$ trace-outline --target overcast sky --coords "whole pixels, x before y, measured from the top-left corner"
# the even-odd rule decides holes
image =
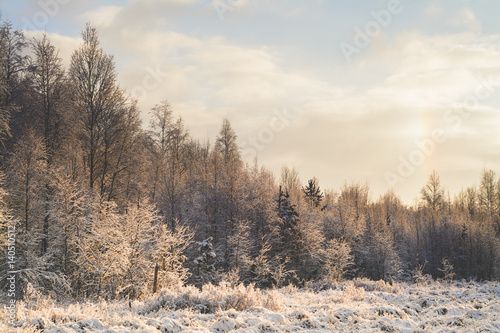
[[[297,167],[303,182],[316,175],[322,188],[339,189],[344,182],[369,182],[373,199],[391,188],[407,203],[413,203],[430,172],[435,168],[452,197],[462,188],[477,183],[484,167],[500,172],[500,4],[495,0],[461,1],[378,1],[194,0],[155,1],[151,0],[78,1],[74,0],[0,1],[2,19],[11,21],[15,28],[27,30],[29,37],[44,29],[58,47],[65,64],[69,64],[71,53],[81,43],[80,32],[88,21],[98,28],[103,49],[114,55],[121,86],[137,98],[146,124],[150,108],[164,99],[170,102],[176,114],[182,116],[194,137],[213,141],[224,118],[228,118],[236,130],[245,160],[257,153],[259,162],[279,174],[282,164]]]

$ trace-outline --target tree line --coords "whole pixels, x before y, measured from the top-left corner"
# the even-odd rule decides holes
[[[101,48],[97,30],[88,24],[82,31],[82,44],[72,53],[70,67],[65,69],[57,49],[45,35],[29,40],[9,23],[2,20],[0,28],[0,82],[1,198],[0,211],[2,284],[8,273],[7,226],[16,226],[15,269],[18,297],[29,287],[47,293],[77,297],[143,297],[165,287],[185,283],[199,286],[221,280],[254,284],[263,288],[290,284],[303,285],[313,282],[333,282],[345,278],[364,277],[389,281],[412,280],[414,276],[440,278],[445,270],[458,278],[485,280],[500,277],[500,180],[493,170],[483,170],[479,185],[469,187],[451,199],[441,184],[437,172],[432,173],[420,194],[421,200],[413,206],[404,205],[396,194],[390,191],[375,200],[370,199],[368,185],[346,184],[337,190],[321,190],[316,177],[302,183],[295,168],[284,166],[278,177],[264,167],[242,161],[236,135],[228,120],[224,119],[215,142],[201,141],[191,136],[181,117],[176,115],[168,101],[162,101],[150,111],[151,121],[147,129],[143,129],[137,104],[119,85],[113,57]]]

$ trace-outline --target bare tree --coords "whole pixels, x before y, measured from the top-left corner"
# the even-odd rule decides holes
[[[154,107],[151,112],[150,129],[149,133],[152,141],[151,150],[152,156],[153,158],[151,162],[152,170],[151,198],[154,202],[158,191],[160,175],[164,172],[167,155],[168,143],[168,133],[172,124],[173,111],[168,101],[164,101]]]
[[[237,136],[228,119],[224,119],[216,140],[215,147],[213,152],[214,200],[216,205],[215,224],[222,237],[213,239],[221,241],[215,248],[220,250],[219,258],[229,258],[231,249],[228,245],[228,237],[232,232],[240,210],[239,199],[241,198],[242,182],[242,173],[243,165],[236,140]],[[228,261],[226,259],[224,263],[226,270],[228,267]]]
[[[122,91],[118,87],[116,81],[117,76],[112,55],[108,55],[100,48],[97,30],[88,24],[82,33],[83,43],[72,55],[69,73],[74,86],[76,107],[79,113],[82,126],[81,137],[85,155],[85,165],[88,172],[88,180],[90,188],[95,188],[100,179],[100,190],[102,193],[109,163],[109,154],[112,154],[111,148],[114,137],[113,127],[116,126],[125,103]]]
[[[33,108],[33,115],[38,119],[46,148],[47,159],[47,163],[49,167],[53,164],[53,158],[54,154],[63,141],[62,121],[64,117],[63,112],[63,107],[67,99],[65,95],[66,88],[63,83],[64,75],[64,71],[62,67],[62,62],[54,45],[52,45],[45,34],[41,39],[32,39],[30,45],[34,55],[33,59],[29,63],[29,71],[28,75],[33,93],[31,97],[34,103]],[[46,252],[48,247],[49,217],[49,198],[51,190],[48,183],[46,184],[45,213],[43,226],[42,253]]]
[[[27,46],[26,40],[22,31],[13,29],[11,22],[1,22],[0,29],[0,82],[2,82],[1,90],[2,104],[3,106],[7,107],[11,106],[13,98],[12,92],[17,89],[20,83],[20,76],[25,69],[28,57],[23,51]]]
[[[30,43],[34,56],[29,66],[29,75],[35,96],[36,110],[36,114],[40,115],[42,128],[43,137],[47,147],[48,163],[51,164],[54,151],[61,138],[59,138],[62,117],[62,107],[65,100],[64,74],[64,70],[62,66],[62,61],[55,46],[50,42],[45,34],[40,39],[34,38]]]
[[[19,107],[15,102],[16,92],[20,87],[22,79],[22,73],[26,70],[27,56],[24,51],[27,45],[26,40],[22,31],[13,29],[11,22],[2,21],[0,24],[0,143],[11,136],[12,125],[17,125],[18,121],[8,124],[12,121],[13,111]]]
[[[175,231],[177,221],[183,222],[182,210],[181,206],[186,182],[185,174],[188,168],[189,148],[188,143],[189,135],[183,123],[182,118],[178,118],[172,125],[168,132],[166,169],[164,175],[164,193],[168,202],[167,207],[167,217],[172,230]]]
[[[299,177],[298,171],[293,167],[289,167],[285,165],[281,169],[280,180],[279,184],[283,186],[284,191],[288,192],[291,197],[292,201],[296,203],[300,206],[302,196],[301,187],[301,181]]]

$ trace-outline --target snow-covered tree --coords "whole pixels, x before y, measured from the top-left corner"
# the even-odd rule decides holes
[[[214,281],[216,278],[216,273],[215,264],[216,254],[214,251],[212,243],[212,236],[200,242],[196,242],[198,256],[194,259],[195,269],[195,276],[199,285]]]
[[[123,282],[118,292],[119,294],[133,299],[147,295],[152,291],[151,286],[155,263],[154,257],[155,253],[151,251],[154,243],[154,232],[159,220],[155,206],[141,201],[139,204],[129,204],[122,219],[121,227],[126,236],[124,240],[125,244],[126,252],[128,254],[127,265],[124,271]]]
[[[284,260],[290,259],[289,269],[294,270],[298,270],[301,264],[301,258],[304,253],[304,244],[305,240],[300,223],[301,223],[299,215],[295,204],[290,201],[290,196],[288,192],[283,192],[280,186],[277,202],[277,215],[280,226],[279,235],[281,241],[280,248],[280,257]]]
[[[164,205],[167,221],[173,231],[176,229],[176,222],[183,222],[182,202],[184,201],[185,187],[185,183],[186,179],[185,174],[187,170],[189,154],[189,148],[188,144],[189,134],[184,125],[182,118],[178,118],[171,126],[168,130],[167,137],[167,146],[166,167],[162,174],[161,181],[162,198],[164,201]]]
[[[253,241],[251,237],[251,226],[248,220],[238,220],[235,224],[233,231],[230,235],[228,239],[228,246],[230,250],[230,255],[228,259],[231,261],[231,269],[237,269],[243,277],[249,270],[251,265],[251,252],[253,245]]]
[[[324,254],[324,262],[323,266],[322,275],[324,280],[330,282],[337,282],[341,280],[346,272],[354,263],[350,245],[345,241],[341,239],[331,239],[327,244]]]
[[[171,286],[176,286],[184,283],[190,276],[188,269],[185,265],[187,258],[184,253],[188,247],[192,242],[193,234],[186,226],[179,224],[174,232],[166,224],[156,224],[153,236],[154,247],[153,258],[157,272],[157,280],[152,282],[159,289]]]
[[[353,244],[358,241],[365,229],[366,223],[368,200],[368,187],[358,184],[346,185],[345,184],[342,189],[336,207],[336,220],[333,227],[336,229],[333,234],[334,234],[336,238],[342,238]]]
[[[46,148],[42,138],[37,135],[32,130],[28,130],[23,136],[19,138],[14,147],[13,152],[7,162],[7,186],[9,187],[10,199],[10,204],[14,207],[19,219],[23,222],[25,230],[38,230],[41,226],[39,222],[43,219],[43,205],[46,180],[48,175]]]
[[[63,167],[53,169],[50,185],[53,192],[51,197],[50,206],[50,224],[49,233],[51,236],[49,243],[49,249],[53,256],[54,267],[68,278],[75,283],[78,278],[77,273],[78,267],[76,261],[79,253],[78,247],[81,235],[85,232],[88,222],[87,217],[92,212],[93,206],[93,201],[91,193],[87,189],[82,182],[74,178],[70,169]]]
[[[117,211],[116,203],[99,200],[100,199],[95,197],[92,210],[88,215],[84,224],[77,243],[77,255],[75,262],[78,268],[77,287],[77,291],[88,297],[93,296],[98,297],[110,295],[116,295],[120,290],[120,286],[122,282],[122,278],[125,274],[129,266],[130,248],[127,247],[126,239],[128,231],[123,230],[120,217]]]

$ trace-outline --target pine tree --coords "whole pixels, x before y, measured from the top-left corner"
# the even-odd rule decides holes
[[[317,180],[318,179],[314,178],[309,180],[307,185],[306,186],[302,188],[302,190],[304,194],[306,202],[308,202],[309,203],[311,207],[319,207],[320,204],[324,196],[322,192],[321,191],[319,186],[317,186]]]
[[[278,218],[281,222],[282,226],[282,233],[284,236],[293,234],[298,225],[299,221],[299,215],[296,209],[296,205],[291,203],[290,198],[288,191],[283,192],[281,186],[280,186],[278,198],[276,201],[277,203],[277,212]]]
[[[296,206],[290,200],[288,191],[283,192],[281,186],[280,187],[277,201],[277,216],[280,224],[281,252],[280,257],[284,260],[290,259],[291,269],[294,270],[300,266],[300,258],[302,251],[304,238],[299,226],[300,221],[298,211],[297,213]]]
[[[216,273],[215,268],[215,262],[216,254],[214,251],[212,243],[213,239],[210,237],[200,242],[196,242],[198,257],[194,259],[194,263],[196,268],[196,274],[195,278],[200,286],[206,283],[214,281]]]

